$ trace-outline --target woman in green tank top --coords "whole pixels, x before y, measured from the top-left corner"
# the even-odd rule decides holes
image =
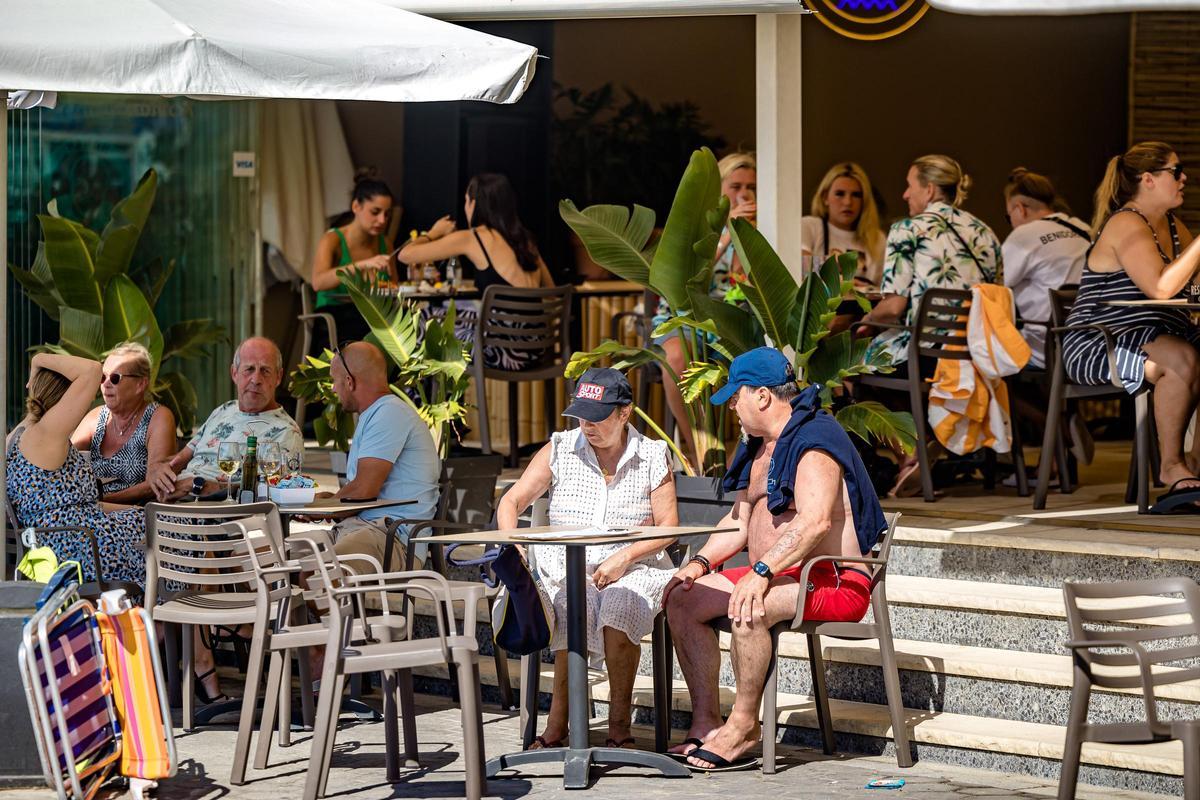
[[[333,316],[337,326],[338,338],[342,340],[360,340],[369,332],[369,328],[341,286],[341,275],[348,270],[370,273],[383,272],[394,282],[397,277],[395,263],[385,233],[393,205],[393,194],[384,182],[368,175],[356,176],[351,205],[353,218],[347,225],[327,231],[320,240],[312,269],[311,282],[316,292],[316,309]],[[325,346],[332,347],[338,343],[325,341],[325,326],[317,326],[314,338],[314,352],[319,353]]]

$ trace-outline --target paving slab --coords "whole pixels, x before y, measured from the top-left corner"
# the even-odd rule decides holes
[[[920,797],[924,800],[964,800],[989,797],[1042,798],[1054,795],[1055,784],[1041,779],[930,763],[900,771],[892,760],[880,757],[849,756],[828,758],[818,752],[781,746],[779,772],[767,777],[757,770],[675,780],[657,777],[643,769],[595,770],[591,789],[571,794],[579,798],[652,800],[762,796],[769,794],[810,799]],[[456,708],[434,697],[417,695],[418,731],[422,768],[407,771],[396,785],[384,782],[383,728],[379,723],[361,723],[343,716],[329,781],[329,798],[459,798],[464,792],[460,717]],[[251,773],[245,786],[230,786],[229,771],[235,739],[233,726],[215,726],[179,736],[180,770],[175,777],[162,781],[156,795],[163,800],[280,800],[301,796],[310,747],[308,733],[295,733],[290,749],[273,748],[270,769]],[[545,764],[489,781],[489,798],[563,798],[560,768]],[[515,748],[519,740],[517,715],[485,708],[486,752],[492,756]],[[1113,800],[1150,800],[1161,796],[1082,787],[1077,797]],[[48,800],[54,794],[45,789],[0,790],[0,800]],[[874,778],[902,778],[907,782],[903,790],[867,790],[864,785]],[[591,739],[598,745],[605,736],[604,720],[595,720]],[[633,732],[643,746],[652,740],[651,730],[637,727]],[[108,800],[123,796],[118,792],[109,792]]]

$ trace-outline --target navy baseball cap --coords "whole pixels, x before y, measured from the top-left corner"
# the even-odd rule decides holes
[[[728,402],[737,390],[743,386],[760,387],[776,386],[795,381],[795,374],[790,361],[778,350],[765,346],[751,350],[736,357],[730,365],[728,382],[723,387],[712,395],[710,402],[715,405],[722,405]]]
[[[620,371],[610,368],[590,368],[582,375],[577,385],[573,401],[563,412],[563,416],[573,417],[593,422],[600,422],[608,418],[617,407],[631,404],[633,399],[632,390],[627,378]]]

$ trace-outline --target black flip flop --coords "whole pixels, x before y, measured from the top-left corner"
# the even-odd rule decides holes
[[[542,749],[554,749],[563,747],[563,743],[561,739],[547,741],[542,735],[535,736],[534,741],[540,745]]]
[[[701,748],[704,743],[701,739],[694,737],[688,737],[683,740],[682,744],[686,745],[691,744],[695,745],[696,749]],[[682,761],[686,761],[686,758],[696,750],[694,749],[685,753],[677,753],[669,752],[665,754],[670,757]]]
[[[1195,477],[1186,477],[1175,481],[1167,491],[1158,497],[1155,503],[1149,510],[1151,514],[1200,513],[1200,486],[1193,486],[1181,489],[1175,488],[1182,482],[1200,480]]]
[[[698,758],[713,764],[713,767],[701,767],[690,762],[686,762],[687,767],[694,772],[708,773],[729,772],[749,769],[757,766],[760,761],[756,758],[748,756],[731,761],[702,748],[697,748],[689,753],[688,756]]]

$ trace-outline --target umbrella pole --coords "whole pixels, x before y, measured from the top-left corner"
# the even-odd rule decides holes
[[[8,367],[7,351],[8,343],[8,303],[7,292],[8,266],[7,240],[8,146],[8,114],[7,105],[8,91],[0,88],[0,443],[4,442],[7,432],[7,389]],[[0,503],[7,510],[6,481],[6,446],[0,448]],[[7,563],[7,535],[0,546],[0,555],[4,556],[0,569]]]

